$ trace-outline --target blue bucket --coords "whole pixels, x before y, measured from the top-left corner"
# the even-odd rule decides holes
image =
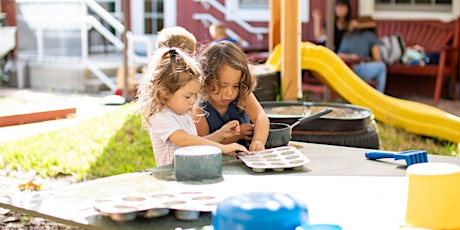
[[[247,230],[261,229],[268,230],[293,230],[302,225],[309,223],[309,218],[307,206],[304,202],[290,195],[282,193],[258,192],[231,196],[223,200],[218,206],[216,210],[213,214],[213,226],[215,230],[234,230],[232,229]]]

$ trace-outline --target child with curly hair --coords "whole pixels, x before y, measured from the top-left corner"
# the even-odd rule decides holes
[[[236,151],[249,152],[244,146],[235,143],[224,145],[196,135],[198,134],[191,116],[191,111],[197,100],[197,96],[202,86],[202,73],[197,62],[187,53],[182,51],[178,48],[172,47],[157,50],[138,88],[138,101],[144,128],[148,129],[154,153],[156,165],[159,166],[173,164],[174,156],[174,151],[180,147],[195,145],[211,145],[220,148],[223,154],[230,154],[234,155]],[[221,134],[225,136],[228,129],[224,130],[227,127],[223,127]]]
[[[240,130],[239,134],[225,138],[219,142],[224,143],[232,143],[237,142],[249,147],[250,152],[264,150],[269,131],[269,120],[264,110],[253,93],[253,91],[256,86],[256,79],[252,74],[250,70],[248,61],[241,49],[233,43],[228,41],[222,41],[218,43],[209,45],[201,54],[199,58],[201,67],[205,78],[202,96],[200,101],[193,111],[195,117],[198,121],[195,123],[199,136],[208,136],[219,135],[215,132],[225,125],[232,127]],[[204,115],[207,119],[198,119]]]

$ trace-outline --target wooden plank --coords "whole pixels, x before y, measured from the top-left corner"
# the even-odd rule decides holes
[[[71,107],[67,108],[56,109],[44,111],[34,112],[0,116],[0,127],[16,125],[32,123],[65,118],[72,114],[76,114],[76,107]]]

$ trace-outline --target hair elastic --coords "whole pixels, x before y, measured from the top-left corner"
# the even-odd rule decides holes
[[[176,47],[171,47],[169,51],[169,53],[170,57],[173,57],[177,54]]]

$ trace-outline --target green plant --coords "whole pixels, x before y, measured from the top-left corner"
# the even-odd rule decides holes
[[[392,151],[401,151],[413,149],[421,150],[425,150],[430,154],[452,156],[460,156],[460,143],[454,143],[435,138],[425,137],[408,132],[403,130],[377,121],[378,130],[381,143],[381,149]]]
[[[155,167],[154,157],[147,131],[141,129],[141,122],[136,113],[136,107],[133,102],[120,107],[112,112],[103,115],[83,122],[77,125],[1,144],[2,155],[4,163],[13,169],[34,170],[44,177],[62,174],[71,175],[79,179],[90,179],[122,173],[138,171],[148,168]]]
[[[51,177],[61,174],[72,175],[80,180],[92,179],[137,171],[155,167],[154,156],[151,145],[148,132],[141,128],[141,121],[136,111],[137,107],[135,103],[131,102],[120,107],[113,111],[98,117],[84,121],[77,125],[50,132],[44,133],[38,135],[0,144],[1,155],[0,164],[3,168],[7,167],[15,169],[34,170],[44,177]],[[432,138],[422,137],[382,123],[377,121],[379,134],[381,139],[381,149],[395,151],[401,151],[411,149],[425,150],[431,154],[454,156],[460,156],[460,145]]]

